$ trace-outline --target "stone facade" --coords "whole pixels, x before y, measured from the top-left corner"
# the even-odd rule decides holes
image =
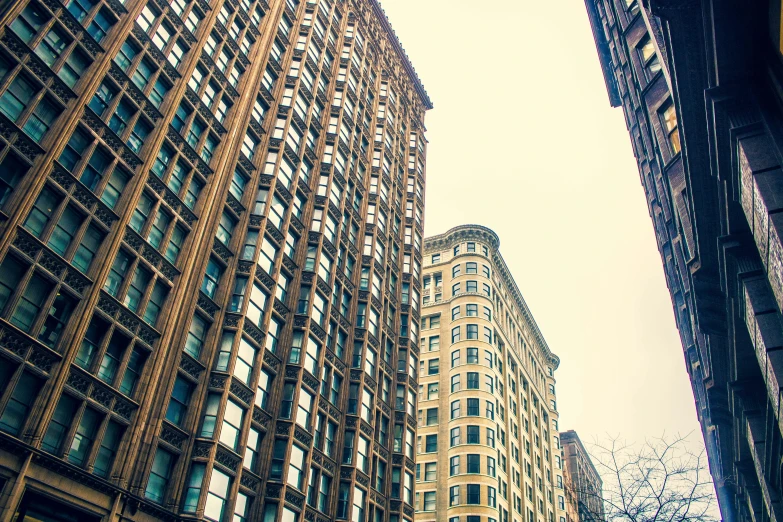
[[[578,497],[576,487],[571,476],[570,470],[567,459],[564,458],[563,463],[564,468],[563,477],[563,488],[565,495],[565,502],[566,522],[579,522],[578,501]]]
[[[783,248],[779,224],[783,187],[781,183],[783,75],[780,2],[755,1],[748,2],[644,0],[585,0],[612,106],[623,108],[664,267],[686,363],[723,519],[729,522],[780,519],[783,496],[783,418],[780,410],[783,336]]]
[[[413,501],[394,494],[393,474],[415,472],[414,456],[394,449],[391,434],[398,426],[416,431],[415,409],[396,409],[389,390],[416,404],[416,378],[394,370],[399,352],[417,356],[419,311],[406,300],[420,288],[426,149],[423,118],[431,103],[377,0],[16,0],[0,3],[0,522],[23,520],[70,521],[274,520],[320,522],[338,519],[380,522],[413,521]]]
[[[422,522],[565,522],[565,513],[557,505],[562,495],[562,465],[558,437],[554,372],[560,359],[550,351],[500,253],[498,237],[490,229],[476,225],[464,225],[425,240],[421,320],[420,363],[406,370],[419,379],[417,462],[416,520]],[[406,369],[402,360],[398,372]]]
[[[602,480],[581,441],[575,431],[569,430],[560,434],[560,440],[562,445],[565,470],[564,476],[566,492],[567,510],[571,519],[580,522],[599,522],[605,520],[603,498]]]

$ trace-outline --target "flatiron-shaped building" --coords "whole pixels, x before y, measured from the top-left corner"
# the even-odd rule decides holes
[[[499,250],[499,238],[491,229],[476,225],[464,225],[425,239],[425,249],[419,369],[408,367],[410,378],[419,375],[419,395],[416,479],[416,522],[566,522],[565,498],[554,372],[561,362],[548,346]],[[405,371],[405,360],[400,358],[398,371]],[[414,454],[413,439],[405,450]]]

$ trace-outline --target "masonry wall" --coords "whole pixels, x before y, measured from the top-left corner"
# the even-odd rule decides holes
[[[416,521],[460,522],[565,521],[565,510],[554,374],[560,360],[549,350],[499,252],[499,240],[492,230],[476,225],[465,225],[426,239],[422,298],[421,353],[419,364],[419,417],[416,508]]]
[[[28,0],[2,4],[0,14],[0,520],[183,520],[413,520],[413,502],[392,493],[392,470],[414,471],[414,457],[393,449],[390,434],[396,425],[416,429],[415,414],[395,409],[384,385],[415,399],[416,380],[394,370],[398,351],[418,352],[417,336],[409,330],[420,318],[406,296],[420,284],[426,146],[423,118],[431,103],[377,1],[321,1],[147,0]],[[388,463],[378,483],[378,460]]]

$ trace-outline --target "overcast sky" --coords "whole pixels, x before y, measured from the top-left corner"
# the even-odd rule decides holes
[[[693,398],[652,226],[621,108],[610,108],[583,0],[547,1],[383,0],[383,6],[436,107],[426,115],[428,147],[425,236],[436,235],[460,224],[475,223],[490,227],[499,235],[501,251],[551,349],[562,359],[556,375],[561,429],[575,429],[586,442],[610,433],[637,441],[667,433],[695,431],[695,439],[701,441]]]

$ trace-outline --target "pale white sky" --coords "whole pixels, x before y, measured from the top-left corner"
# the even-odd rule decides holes
[[[500,236],[502,253],[552,350],[561,357],[561,367],[556,373],[561,429],[575,429],[586,443],[611,432],[634,442],[667,433],[696,431],[695,440],[701,441],[692,394],[661,263],[621,108],[610,108],[583,0],[502,0],[477,2],[462,0],[383,0],[383,6],[436,107],[426,117],[428,148],[425,236],[436,235],[460,224],[475,223],[490,227]]]

